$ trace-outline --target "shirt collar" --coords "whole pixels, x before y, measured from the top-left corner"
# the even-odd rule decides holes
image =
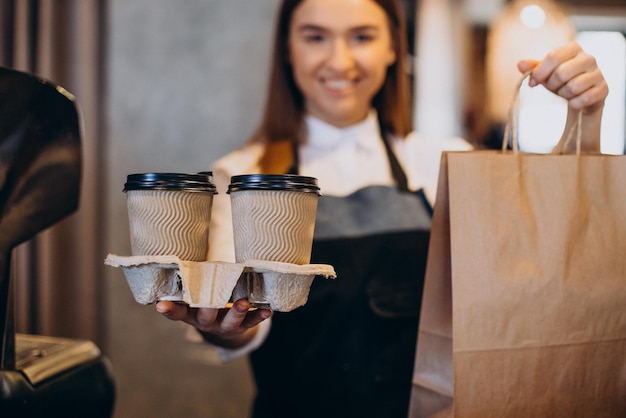
[[[339,128],[310,115],[305,116],[305,120],[307,131],[307,146],[313,148],[330,150],[345,146],[357,146],[361,148],[370,149],[380,145],[380,132],[377,117],[377,113],[373,108],[364,120],[356,124],[343,128]]]

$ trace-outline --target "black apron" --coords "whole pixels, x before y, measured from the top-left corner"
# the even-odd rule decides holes
[[[273,312],[271,332],[262,346],[249,355],[257,387],[253,418],[343,417],[407,418],[422,291],[432,211],[422,191],[408,192],[406,177],[395,157],[387,145],[387,151],[394,176],[400,187],[370,186],[343,197],[321,196],[319,200],[311,262],[333,265],[337,274],[336,280],[318,277],[313,282],[306,305],[288,313]]]

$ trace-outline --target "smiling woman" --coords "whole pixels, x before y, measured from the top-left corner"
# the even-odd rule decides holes
[[[289,40],[289,60],[294,70],[295,81],[305,98],[305,108],[308,113],[326,122],[338,127],[345,127],[361,121],[367,116],[373,98],[383,85],[388,67],[396,62],[396,53],[392,44],[388,21],[384,9],[374,2],[367,2],[364,6],[355,8],[351,2],[328,1],[307,2],[297,9],[292,18]]]
[[[317,178],[323,195],[319,198],[311,263],[332,264],[339,275],[336,281],[314,282],[306,305],[288,313],[263,310],[248,311],[249,301],[237,299],[230,310],[194,309],[164,301],[157,303],[157,310],[168,318],[192,324],[206,341],[216,345],[224,362],[249,352],[257,389],[253,417],[341,417],[345,416],[403,418],[407,415],[429,225],[441,149],[469,149],[469,144],[458,138],[429,142],[412,133],[409,77],[403,64],[408,57],[405,21],[399,0],[284,0],[279,8],[265,112],[259,127],[248,144],[218,160],[212,169],[218,189],[225,190],[232,176],[244,173],[293,173]],[[228,195],[215,195],[211,225],[210,260],[233,261],[232,212]]]
[[[306,93],[303,89],[305,79],[300,81],[297,74],[305,71],[304,60],[295,61],[294,55],[300,41],[296,42],[296,37],[302,37],[302,33],[294,31],[295,18],[299,15],[299,20],[312,19],[307,23],[315,23],[315,28],[326,30],[323,44],[338,47],[334,39],[339,34],[330,32],[350,28],[357,30],[369,29],[376,32],[372,47],[367,40],[361,39],[363,47],[358,49],[376,52],[382,61],[373,67],[384,74],[384,82],[361,106],[373,107],[377,112],[381,125],[391,134],[403,137],[412,132],[411,105],[411,89],[409,79],[401,62],[408,57],[406,22],[400,3],[394,0],[374,1],[353,0],[336,2],[332,1],[303,2],[298,0],[283,1],[278,15],[272,55],[269,85],[263,119],[250,142],[291,143],[306,142],[306,136],[301,129],[305,111]],[[292,163],[288,159],[274,158],[270,151],[263,156],[264,171],[268,169],[282,171],[287,170]],[[345,44],[346,48],[343,58],[356,59]],[[309,16],[301,11],[305,7],[316,14]],[[342,33],[343,43],[348,41],[345,37],[355,34]],[[315,29],[304,26],[297,31]],[[392,51],[388,51],[389,46],[386,42],[391,42]],[[361,121],[366,114],[361,110]],[[354,47],[355,38],[349,45]],[[384,58],[384,54],[394,54]],[[295,64],[303,64],[302,69]],[[392,62],[384,63],[385,58]]]

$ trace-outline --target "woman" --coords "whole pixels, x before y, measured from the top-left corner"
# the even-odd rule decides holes
[[[405,26],[397,0],[284,0],[279,9],[268,96],[264,117],[256,134],[246,146],[220,159],[213,168],[218,188],[225,191],[231,175],[250,173],[296,173],[318,178],[321,190],[311,263],[333,264],[339,277],[335,280],[315,279],[306,305],[288,313],[251,310],[246,299],[236,301],[231,309],[195,309],[165,301],[157,303],[157,311],[171,319],[184,321],[194,326],[206,341],[219,347],[224,361],[249,352],[257,387],[253,417],[406,417],[407,413],[430,220],[430,211],[435,195],[439,159],[442,150],[465,150],[471,147],[461,139],[427,140],[412,132],[409,86],[403,63],[407,56]],[[583,110],[584,149],[599,151],[599,127],[607,86],[593,59],[573,43],[550,53],[542,62],[523,61],[518,65],[521,72],[533,69],[530,85],[541,84],[568,100],[571,114],[566,123],[566,132],[578,110]],[[221,194],[214,199],[210,259],[233,261],[233,241],[228,195]]]

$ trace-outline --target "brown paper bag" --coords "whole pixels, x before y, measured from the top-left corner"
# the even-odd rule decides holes
[[[441,161],[436,202],[433,215],[419,326],[410,407],[409,418],[443,417],[452,416],[452,403],[454,378],[453,372],[452,331],[452,286],[450,240],[450,220],[448,184],[447,153],[443,153]]]
[[[505,153],[498,151],[445,152],[442,161],[437,201],[434,212],[415,367],[410,417],[452,414],[456,417],[626,417],[626,156]]]

